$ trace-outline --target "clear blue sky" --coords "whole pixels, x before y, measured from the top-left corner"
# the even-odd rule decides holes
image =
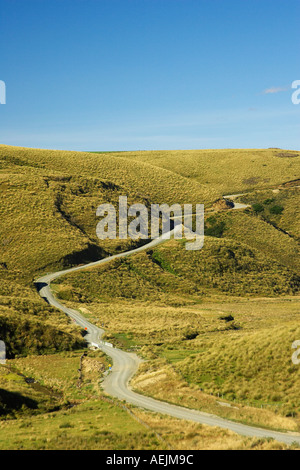
[[[0,80],[5,81],[7,89],[7,105],[0,105],[0,144],[56,149],[111,151],[115,150],[231,148],[258,148],[277,147],[300,150],[300,105],[291,104],[291,82],[300,79],[300,0],[284,0],[0,0]]]

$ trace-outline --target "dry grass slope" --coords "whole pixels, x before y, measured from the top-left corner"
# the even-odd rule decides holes
[[[107,366],[105,358],[85,360],[83,388],[77,388],[77,367],[84,343],[81,331],[58,311],[45,304],[34,289],[33,280],[44,273],[98,259],[136,246],[139,242],[115,240],[99,241],[95,235],[97,206],[105,201],[117,204],[119,195],[128,195],[128,203],[204,203],[207,209],[224,194],[246,192],[242,199],[252,207],[244,211],[207,213],[205,246],[200,252],[187,252],[182,241],[172,241],[136,256],[61,279],[53,286],[64,302],[77,308],[92,321],[106,328],[108,338],[117,345],[130,349],[138,349],[146,361],[135,381],[135,387],[144,393],[248,423],[280,429],[299,430],[299,369],[291,363],[291,343],[300,337],[299,322],[299,189],[296,184],[299,178],[300,161],[299,152],[272,149],[129,152],[103,154],[19,148],[0,145],[0,278],[0,333],[7,345],[11,366],[36,379],[42,388],[32,389],[11,369],[0,376],[0,411],[7,419],[0,422],[3,437],[0,448],[153,448],[171,447],[178,448],[285,448],[277,443],[244,439],[227,432],[189,424],[179,434],[177,421],[137,411],[153,431],[137,422],[117,406],[104,401],[92,370]],[[218,405],[218,396],[222,396],[231,407]],[[165,443],[158,441],[155,431],[162,435]],[[53,406],[57,406],[57,412],[49,414]]]

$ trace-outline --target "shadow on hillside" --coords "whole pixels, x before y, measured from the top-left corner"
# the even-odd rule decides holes
[[[0,388],[0,416],[3,415],[9,414],[10,412],[22,409],[24,407],[31,409],[38,409],[38,402],[30,398],[24,396],[19,393],[13,392],[8,391]]]
[[[64,269],[71,266],[75,266],[83,264],[87,264],[91,262],[97,261],[104,258],[108,256],[108,255],[104,249],[96,245],[89,243],[87,247],[83,250],[71,253],[63,258],[62,262]]]
[[[48,285],[47,283],[43,282],[36,282],[34,283],[36,288],[39,293],[40,291],[40,290]]]
[[[38,293],[40,294],[40,292],[43,288],[47,286],[48,284],[44,282],[35,282],[34,284],[36,288]],[[41,298],[50,305],[50,304],[47,298],[41,295]]]

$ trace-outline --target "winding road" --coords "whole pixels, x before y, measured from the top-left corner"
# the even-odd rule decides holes
[[[130,388],[130,380],[136,372],[142,360],[136,354],[125,352],[112,346],[100,339],[105,331],[90,323],[78,311],[68,308],[59,302],[54,296],[50,287],[51,281],[67,274],[93,267],[106,263],[118,258],[123,258],[151,248],[161,243],[170,238],[174,233],[174,229],[172,231],[156,239],[141,247],[100,260],[89,264],[68,269],[51,274],[45,275],[34,282],[41,297],[51,305],[61,310],[71,318],[81,327],[87,331],[85,338],[89,344],[98,347],[112,359],[113,364],[112,369],[105,378],[102,384],[103,390],[109,395],[150,411],[172,416],[176,418],[188,420],[211,426],[217,426],[234,432],[240,435],[244,436],[260,438],[271,438],[289,445],[296,441],[300,445],[300,435],[295,433],[283,433],[246,425],[227,420],[214,415],[203,412],[174,405],[136,393]],[[235,204],[234,209],[242,209],[248,206],[242,204]],[[238,195],[230,195],[233,200]]]

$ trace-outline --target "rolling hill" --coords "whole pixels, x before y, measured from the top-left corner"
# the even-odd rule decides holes
[[[181,240],[174,240],[131,257],[61,278],[52,284],[57,296],[100,326],[104,324],[107,338],[118,346],[139,351],[146,361],[134,383],[136,389],[159,398],[195,407],[234,419],[279,429],[300,430],[299,369],[291,364],[291,343],[299,337],[299,293],[300,285],[299,228],[299,187],[300,153],[294,151],[275,149],[120,152],[110,153],[59,151],[0,146],[0,279],[0,337],[6,344],[10,367],[20,367],[22,371],[34,364],[31,370],[37,380],[46,381],[44,372],[38,373],[41,361],[67,354],[77,359],[85,346],[84,333],[60,312],[46,304],[36,292],[33,281],[46,273],[96,260],[138,246],[141,240],[99,240],[96,235],[96,208],[105,201],[116,205],[120,195],[127,195],[129,204],[140,202],[149,207],[151,203],[205,203],[205,245],[201,251],[187,252]],[[215,201],[224,195],[243,193],[238,200],[250,205],[246,210],[211,210]],[[6,411],[11,415],[12,394],[25,392],[17,380],[0,398],[7,402]],[[18,399],[16,413],[19,417],[23,405],[35,408],[44,398],[30,393],[27,400]],[[227,402],[227,407],[216,403],[221,394]],[[145,435],[140,445],[146,446],[152,436]],[[77,393],[74,389],[68,398],[73,402]],[[1,386],[5,388],[8,378],[2,378]],[[56,382],[58,391],[66,386]]]

